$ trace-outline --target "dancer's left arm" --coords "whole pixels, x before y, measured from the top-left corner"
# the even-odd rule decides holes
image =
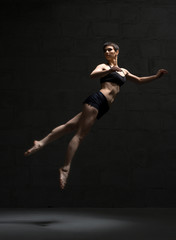
[[[158,70],[156,74],[151,76],[141,77],[139,77],[130,73],[128,70],[124,69],[123,69],[126,74],[126,79],[129,80],[130,80],[136,83],[141,83],[139,84],[150,82],[163,76],[163,75],[168,73],[168,71],[164,69],[162,69]]]

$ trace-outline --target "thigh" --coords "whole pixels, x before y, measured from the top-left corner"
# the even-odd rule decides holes
[[[78,127],[78,129],[77,133],[81,136],[83,136],[87,134],[90,130],[92,126],[95,122],[98,114],[98,110],[94,107],[87,104],[85,104],[84,103],[82,112]]]
[[[80,113],[79,113],[76,115],[71,119],[66,123],[68,124],[70,124],[73,125],[71,124],[76,125],[79,123],[82,113],[81,111]]]

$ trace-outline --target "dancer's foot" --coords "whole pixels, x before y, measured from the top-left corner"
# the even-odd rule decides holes
[[[28,156],[34,153],[39,150],[42,146],[40,142],[41,141],[37,141],[35,139],[34,143],[34,146],[28,150],[23,154],[26,156]]]
[[[60,188],[63,189],[64,189],[64,188],[66,184],[69,172],[69,170],[62,168],[60,168],[59,171],[60,177],[59,175],[60,180],[59,178],[60,182]]]

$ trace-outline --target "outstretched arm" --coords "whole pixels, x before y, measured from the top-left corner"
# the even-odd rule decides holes
[[[127,80],[130,80],[136,83],[141,83],[139,84],[150,82],[154,80],[159,78],[165,74],[169,73],[168,72],[167,70],[163,69],[158,70],[156,74],[151,76],[141,77],[139,77],[130,73],[128,70],[124,69],[126,72],[126,76]]]

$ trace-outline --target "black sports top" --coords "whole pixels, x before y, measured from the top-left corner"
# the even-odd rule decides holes
[[[126,81],[126,77],[125,76],[121,76],[118,72],[114,71],[115,72],[112,72],[101,78],[100,79],[100,83],[108,82],[112,82],[115,83],[121,87]],[[111,66],[110,67],[111,69]]]

